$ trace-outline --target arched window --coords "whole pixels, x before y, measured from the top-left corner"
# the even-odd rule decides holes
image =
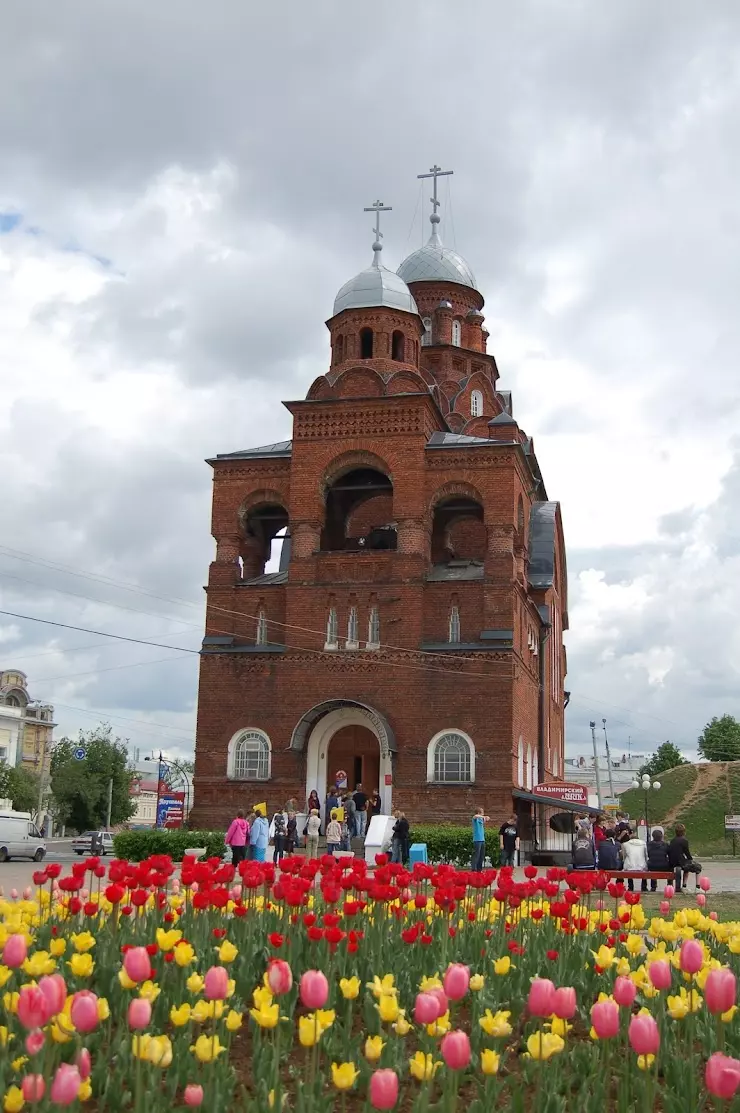
[[[527,750],[527,788],[531,791],[533,787],[534,761],[534,753],[532,745],[530,744]]]
[[[339,335],[336,339],[335,346],[335,363],[340,364],[344,359],[344,339],[343,335]]]
[[[472,741],[468,735],[461,731],[454,729],[440,732],[429,742],[427,760],[427,778],[429,782],[452,783],[469,783],[475,780],[475,749]]]
[[[367,327],[360,330],[360,359],[367,359],[372,358],[373,354],[373,330]]]
[[[368,635],[366,648],[370,649],[375,648],[379,648],[380,642],[380,624],[379,611],[377,606],[373,606],[370,610],[368,622]]]
[[[257,618],[256,638],[255,643],[258,646],[267,644],[267,621],[264,609],[260,608]]]
[[[405,341],[404,334],[400,331],[397,330],[392,333],[392,357],[393,361],[404,362],[404,357]]]
[[[524,527],[524,506],[522,496],[520,495],[518,500],[517,513],[517,528],[520,533],[523,533]]]
[[[518,741],[517,762],[517,782],[520,788],[524,788],[524,745],[522,736],[520,736]]]
[[[421,340],[422,346],[430,346],[432,343],[432,321],[430,317],[423,317],[423,323],[424,331]]]
[[[327,621],[327,625],[325,649],[336,649],[338,646],[338,621],[336,608],[331,607],[328,614]]]
[[[461,346],[461,322],[458,320],[453,320],[452,325],[452,344],[455,346]]]
[[[457,605],[453,605],[450,610],[448,634],[448,641],[451,643],[459,643],[461,638],[461,630],[459,609]]]
[[[238,733],[229,743],[227,762],[227,777],[237,780],[259,781],[270,779],[271,746],[269,737],[261,730],[249,728]]]
[[[356,606],[352,606],[349,610],[348,619],[348,624],[346,649],[354,649],[358,648],[359,641],[358,628],[358,614]]]
[[[478,390],[474,390],[471,394],[470,411],[472,417],[480,417],[483,413],[483,397],[482,392]]]

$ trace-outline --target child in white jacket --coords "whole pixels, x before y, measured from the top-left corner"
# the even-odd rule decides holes
[[[628,840],[622,843],[623,867],[625,873],[646,871],[648,867],[647,851],[644,842],[632,831]],[[629,878],[627,884],[630,891],[634,889],[634,879]],[[642,892],[647,892],[647,882],[644,878],[641,883]]]
[[[342,837],[341,825],[338,820],[336,810],[332,810],[330,821],[327,827],[326,835],[327,847],[327,853],[333,856],[338,849],[339,850]]]

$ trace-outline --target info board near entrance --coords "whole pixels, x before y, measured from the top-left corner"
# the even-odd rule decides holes
[[[536,785],[532,791],[536,794],[570,803],[588,806],[588,791],[586,786],[565,782],[550,782]]]

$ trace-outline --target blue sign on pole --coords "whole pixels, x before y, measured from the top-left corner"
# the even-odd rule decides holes
[[[81,761],[86,758],[86,751],[83,747],[79,747],[74,750],[73,756],[75,760]]]

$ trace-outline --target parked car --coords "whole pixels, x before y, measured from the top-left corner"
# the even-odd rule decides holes
[[[72,841],[72,848],[75,853],[80,856],[93,854],[93,840],[97,835],[100,845],[100,855],[114,854],[113,839],[112,833],[105,831],[94,832],[90,831],[79,836]]]
[[[5,862],[13,858],[30,858],[39,862],[46,856],[46,844],[41,834],[31,819],[30,813],[7,810],[1,810],[0,815],[0,862]]]

